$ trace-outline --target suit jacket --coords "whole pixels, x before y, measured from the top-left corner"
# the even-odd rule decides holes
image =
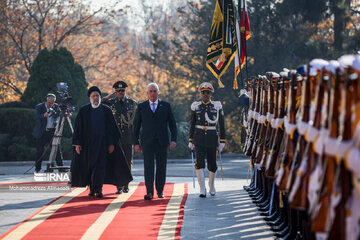
[[[175,119],[172,112],[170,104],[167,102],[159,100],[155,113],[153,113],[150,107],[149,101],[147,100],[138,105],[138,106],[134,121],[134,141],[135,145],[141,143],[142,147],[156,140],[160,141],[160,144],[165,146],[169,145],[169,141],[168,128],[169,127],[171,135],[171,141],[176,142],[177,136],[177,129]],[[140,132],[141,127],[142,128],[141,135]]]
[[[36,138],[38,139],[41,138],[46,128],[47,122],[47,118],[43,116],[45,115],[43,114],[47,112],[47,109],[45,105],[45,102],[41,103],[36,106],[35,116],[36,120],[36,124],[33,130],[33,131],[32,135]],[[55,104],[51,107],[55,110],[59,109],[58,108],[58,104],[54,103]],[[55,120],[56,118],[58,115],[59,114],[55,114],[54,116]],[[55,122],[54,120],[54,126],[53,126],[55,129]]]

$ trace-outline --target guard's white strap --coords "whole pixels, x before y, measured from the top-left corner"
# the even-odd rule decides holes
[[[324,142],[325,150],[324,150],[327,155],[335,157],[336,156],[337,146],[337,138],[333,138],[328,136],[329,137],[326,137]]]
[[[284,121],[285,126],[285,130],[288,135],[290,135],[295,128],[296,128],[296,124],[289,123],[288,119],[285,119],[285,123]]]
[[[310,121],[314,121],[315,115],[315,109],[316,111],[315,106],[316,108],[315,103],[316,105],[315,101],[312,101],[310,107],[309,117]]]
[[[314,140],[317,139],[315,138],[319,136],[320,132],[318,129],[313,126],[309,125],[308,129],[306,133],[306,138],[308,141],[309,142],[314,142]]]
[[[348,151],[345,157],[345,165],[349,171],[351,171],[355,174],[359,176],[360,176],[360,149],[356,147],[354,147]]]
[[[260,115],[258,119],[258,123],[263,124],[265,123],[266,117],[265,115]]]
[[[325,140],[328,138],[329,134],[329,130],[324,128],[321,128],[320,131],[318,140],[315,143],[314,149],[317,154],[322,155],[324,151],[325,144]]]
[[[249,110],[248,113],[248,119],[251,119],[253,116],[254,111],[253,110]]]
[[[338,140],[336,144],[336,156],[340,159],[344,159],[345,156],[347,151],[354,145],[354,141],[353,140],[345,141],[340,141]]]
[[[284,119],[285,118],[275,118],[277,119],[273,119],[272,124],[272,126],[274,129],[278,129],[280,127],[281,123]]]
[[[271,122],[274,118],[274,114],[271,114],[268,112],[266,117],[268,122]]]
[[[308,129],[310,125],[308,123],[301,120],[300,119],[297,123],[297,127],[300,134],[302,135],[306,134],[305,133]]]
[[[243,125],[246,129],[248,126],[248,121],[244,120],[243,121]]]
[[[257,112],[254,113],[254,118],[257,122],[258,120],[258,119],[260,116],[261,115]]]

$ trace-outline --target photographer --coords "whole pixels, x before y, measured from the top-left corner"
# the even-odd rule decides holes
[[[43,154],[45,150],[45,147],[49,144],[53,137],[55,132],[56,120],[58,116],[56,112],[58,108],[58,104],[55,103],[56,99],[55,95],[49,92],[46,97],[46,101],[37,105],[35,114],[36,120],[36,124],[33,131],[33,135],[36,139],[37,157],[35,161],[35,172],[40,172],[41,168],[42,161],[44,158]],[[59,152],[57,152],[56,160],[57,166],[63,166],[62,160],[61,160]]]

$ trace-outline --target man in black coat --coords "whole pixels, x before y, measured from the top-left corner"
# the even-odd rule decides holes
[[[158,99],[159,89],[158,85],[155,83],[150,83],[147,87],[148,100],[145,101],[139,104],[135,117],[134,124],[134,133],[135,151],[139,153],[143,152],[144,156],[144,170],[145,182],[147,193],[144,197],[145,200],[149,200],[153,198],[154,190],[154,160],[156,157],[156,167],[155,186],[159,198],[164,198],[163,191],[166,179],[167,148],[169,145],[168,126],[171,134],[170,150],[176,148],[177,129],[175,120],[169,103]],[[142,128],[141,136],[140,133],[140,129]]]
[[[129,168],[120,145],[120,133],[115,121],[113,114],[108,106],[101,104],[100,91],[95,85],[88,90],[88,94],[91,104],[81,107],[75,121],[75,125],[73,137],[73,143],[76,152],[75,157],[71,164],[71,183],[72,187],[84,187],[90,184],[90,191],[89,196],[93,196],[102,197],[102,187],[105,182],[117,186],[122,186],[133,180]]]
[[[42,159],[43,161],[44,148],[49,144],[53,137],[55,132],[56,120],[58,116],[58,112],[55,111],[58,109],[58,104],[55,103],[56,99],[55,95],[49,92],[46,97],[46,101],[41,103],[36,106],[36,110],[35,114],[36,120],[36,124],[33,130],[32,134],[36,139],[37,156],[35,164],[35,172],[39,172],[41,169]],[[56,157],[56,162],[58,166],[63,166],[63,164],[58,151]]]
[[[138,102],[126,95],[126,88],[129,86],[123,81],[118,81],[114,83],[113,87],[115,91],[104,98],[102,102],[106,105],[110,107],[115,118],[118,127],[121,132],[121,146],[123,150],[128,164],[131,170],[133,155],[133,124]],[[118,186],[116,194],[120,194],[122,191],[126,194],[129,190],[128,185],[123,186]]]

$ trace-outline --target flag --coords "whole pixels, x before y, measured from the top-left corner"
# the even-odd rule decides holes
[[[234,8],[232,0],[217,0],[216,3],[211,29],[210,37],[207,52],[206,65],[213,74],[218,79],[219,87],[224,87],[219,78],[224,74],[234,57],[236,52],[237,44],[235,33],[235,27]]]
[[[240,6],[239,12],[240,20],[241,21],[236,20],[236,29],[237,43],[238,49],[235,58],[235,74],[234,85],[234,89],[237,89],[237,77],[246,62],[246,40],[248,40],[251,36],[250,26],[248,14],[247,10],[246,1],[244,0],[239,0],[239,2],[238,6]],[[241,63],[239,57],[241,54]],[[240,21],[240,26],[239,27],[239,23]]]

